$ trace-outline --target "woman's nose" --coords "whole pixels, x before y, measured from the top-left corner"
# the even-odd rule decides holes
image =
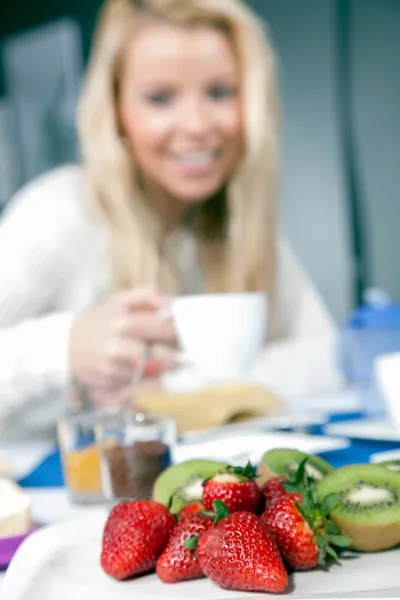
[[[208,111],[203,100],[196,98],[189,98],[183,103],[179,117],[180,126],[188,133],[195,135],[201,135],[207,132],[210,126],[210,121]]]

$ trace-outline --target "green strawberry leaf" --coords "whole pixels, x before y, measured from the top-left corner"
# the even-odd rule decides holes
[[[320,507],[320,503],[318,501],[316,485],[314,481],[310,480],[308,485],[310,490],[311,499],[313,506],[318,508],[319,513],[321,513]]]
[[[296,502],[295,505],[298,510],[310,527],[313,528],[313,520],[312,518],[301,505]]]
[[[298,493],[301,491],[298,485],[297,485],[293,482],[289,481],[285,481],[281,484],[284,490],[289,493]]]
[[[338,525],[329,519],[327,519],[326,522],[326,531],[327,533],[331,533],[333,535],[340,535],[340,530],[339,525]]]
[[[352,542],[352,539],[346,536],[338,535],[328,534],[328,540],[334,545],[340,548],[345,548],[350,546]]]
[[[308,514],[312,512],[314,505],[312,496],[311,491],[310,489],[305,489],[302,494],[302,505],[304,509]]]
[[[326,496],[325,496],[322,502],[322,511],[325,516],[329,515],[334,509],[337,506],[339,498],[338,494],[331,493]]]
[[[326,549],[328,555],[330,555],[337,563],[339,560],[338,556],[336,552],[332,547],[328,546]]]
[[[225,503],[220,500],[213,500],[213,505],[214,509],[215,517],[214,523],[216,524],[229,515],[229,510]]]
[[[286,463],[284,467],[285,473],[289,481],[294,481],[295,474],[298,468],[298,464],[295,462],[288,462],[290,463]]]
[[[327,545],[326,540],[322,533],[316,532],[315,534],[315,538],[317,545],[320,550],[325,550]]]
[[[173,503],[175,494],[172,494],[169,499],[167,505],[168,510],[171,510]]]
[[[247,464],[245,467],[235,466],[228,466],[226,470],[230,473],[233,474],[242,476],[251,479],[254,477],[254,469],[250,461],[249,460]]]
[[[193,549],[193,550],[197,549],[198,545],[198,541],[200,537],[200,535],[198,535],[190,538],[184,542],[184,547],[188,549]]]
[[[308,459],[308,457],[307,457],[301,461],[295,473],[294,477],[294,481],[296,484],[300,484],[305,483],[307,476],[306,466]]]

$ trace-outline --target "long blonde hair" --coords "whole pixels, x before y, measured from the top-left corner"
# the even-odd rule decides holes
[[[115,287],[119,289],[145,284],[160,285],[166,293],[179,293],[179,284],[169,255],[163,251],[164,229],[145,199],[137,176],[138,168],[124,141],[119,125],[116,104],[122,56],[127,42],[134,34],[134,28],[146,19],[153,18],[181,26],[206,25],[223,30],[231,40],[239,60],[242,80],[241,91],[244,110],[244,127],[245,149],[233,179],[226,184],[226,210],[221,212],[218,224],[218,210],[213,209],[213,200],[199,205],[193,233],[199,248],[207,291],[267,291],[273,310],[275,292],[276,234],[276,198],[278,190],[280,153],[279,110],[274,55],[261,24],[253,13],[239,0],[109,0],[102,11],[78,112],[78,125],[81,137],[83,157],[88,179],[90,195],[108,230],[110,242],[110,256]]]

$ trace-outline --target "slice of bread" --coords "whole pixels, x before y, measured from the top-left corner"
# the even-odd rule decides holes
[[[134,400],[137,408],[146,412],[168,414],[175,419],[178,433],[181,434],[186,432],[217,427],[230,423],[255,419],[276,412],[281,406],[281,399],[272,391],[257,385],[236,383],[212,387],[189,393],[169,394],[158,392],[138,393]]]
[[[30,497],[16,484],[10,480],[0,477],[0,538],[12,537],[25,534],[29,531],[30,525],[30,510],[31,504]]]

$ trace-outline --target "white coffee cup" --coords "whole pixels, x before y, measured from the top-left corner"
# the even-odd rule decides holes
[[[232,293],[208,294],[176,297],[172,302],[171,310],[180,344],[186,359],[200,375],[209,380],[223,380],[241,377],[251,369],[266,340],[267,324],[267,298],[265,294],[256,292],[254,293]]]

